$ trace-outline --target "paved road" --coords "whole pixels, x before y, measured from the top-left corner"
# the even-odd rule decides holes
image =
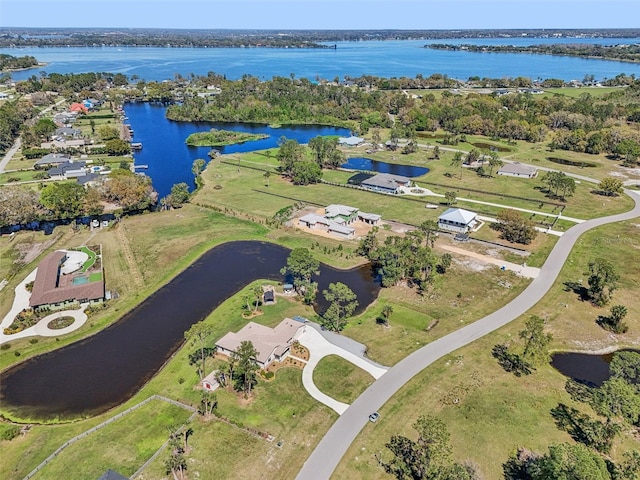
[[[0,161],[0,174],[4,172],[8,163],[10,162],[14,155],[18,150],[21,146],[21,140],[18,136],[13,146],[9,149],[5,155]]]
[[[581,234],[595,227],[606,224],[640,217],[640,192],[624,191],[634,199],[636,205],[631,211],[621,214],[590,220],[570,228],[558,241],[541,269],[539,276],[517,297],[499,310],[465,327],[435,341],[416,351],[398,363],[369,387],[336,421],[317,446],[305,463],[297,476],[297,480],[319,479],[329,479],[340,461],[353,441],[367,422],[370,413],[379,409],[403,386],[417,374],[437,360],[509,323],[526,312],[538,302],[548,291],[560,272],[573,246]]]

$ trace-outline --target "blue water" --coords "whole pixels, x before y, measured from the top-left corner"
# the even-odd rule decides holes
[[[139,170],[152,178],[154,187],[161,198],[167,195],[175,183],[185,182],[190,188],[194,188],[194,176],[191,170],[194,159],[201,158],[208,162],[210,158],[208,154],[212,147],[190,147],[185,144],[186,137],[195,132],[206,131],[214,128],[271,135],[268,138],[256,141],[216,148],[222,153],[230,153],[245,152],[276,147],[281,136],[296,140],[300,143],[307,143],[310,139],[320,135],[328,135],[349,136],[351,132],[347,129],[323,126],[290,126],[278,128],[257,124],[215,123],[209,122],[173,122],[165,118],[165,107],[146,103],[128,103],[124,108],[134,132],[133,142],[142,142],[143,149],[134,153],[135,163],[141,165],[147,164],[149,168],[145,170]]]
[[[386,173],[404,176],[412,178],[422,176],[429,172],[429,168],[407,165],[395,164],[377,161],[371,159],[358,157],[347,158],[347,162],[340,166],[347,169],[366,171],[371,171],[381,173]]]
[[[247,73],[263,79],[293,74],[310,79],[370,75],[383,77],[429,75],[439,73],[463,80],[475,76],[494,78],[523,76],[533,78],[559,78],[564,80],[581,79],[587,74],[592,74],[599,80],[613,77],[621,73],[640,75],[640,64],[603,60],[543,55],[438,51],[423,48],[426,43],[460,43],[510,45],[523,45],[557,43],[587,43],[608,44],[637,43],[640,39],[588,39],[488,38],[483,39],[409,40],[338,42],[336,49],[208,48],[112,47],[1,48],[0,52],[13,55],[33,55],[40,61],[48,63],[45,67],[12,73],[14,80],[25,79],[43,70],[49,73],[105,72],[126,74],[148,80],[173,79],[176,73],[187,77],[192,73],[201,76],[213,71],[234,80]]]

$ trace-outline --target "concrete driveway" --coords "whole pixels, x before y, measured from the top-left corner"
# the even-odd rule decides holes
[[[389,369],[364,358],[363,354],[354,353],[354,349],[360,349],[355,345],[362,345],[355,342],[347,342],[354,346],[353,348],[345,347],[344,343],[340,345],[331,342],[328,338],[332,338],[331,335],[323,335],[331,332],[321,332],[319,328],[307,323],[298,341],[310,351],[310,357],[303,370],[302,378],[304,387],[313,398],[328,406],[341,415],[350,405],[338,401],[320,391],[313,382],[313,371],[321,359],[329,355],[337,355],[371,374],[375,379],[379,378]],[[337,337],[346,338],[336,334],[332,334]]]

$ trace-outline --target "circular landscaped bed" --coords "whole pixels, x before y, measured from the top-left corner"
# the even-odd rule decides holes
[[[65,328],[73,324],[75,320],[73,317],[68,316],[64,316],[55,319],[51,321],[46,325],[50,329],[56,330]]]

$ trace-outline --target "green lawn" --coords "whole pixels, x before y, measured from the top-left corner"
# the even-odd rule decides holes
[[[102,274],[101,272],[97,272],[89,275],[89,282],[101,281],[102,279]]]
[[[167,440],[169,429],[182,424],[187,420],[192,412],[159,400],[154,400],[147,404],[69,446],[33,478],[42,479],[62,478],[83,480],[89,478],[98,478],[108,469],[113,469],[124,475],[129,476],[139,469],[157,450]]]
[[[330,355],[321,359],[313,372],[313,381],[320,391],[341,402],[350,404],[369,386],[376,380],[368,373],[344,359],[336,355]]]
[[[89,258],[83,264],[81,269],[81,273],[85,273],[87,270],[93,266],[96,260],[96,253],[92,251],[92,250],[85,246],[83,246],[78,249],[78,250],[87,254]]]

